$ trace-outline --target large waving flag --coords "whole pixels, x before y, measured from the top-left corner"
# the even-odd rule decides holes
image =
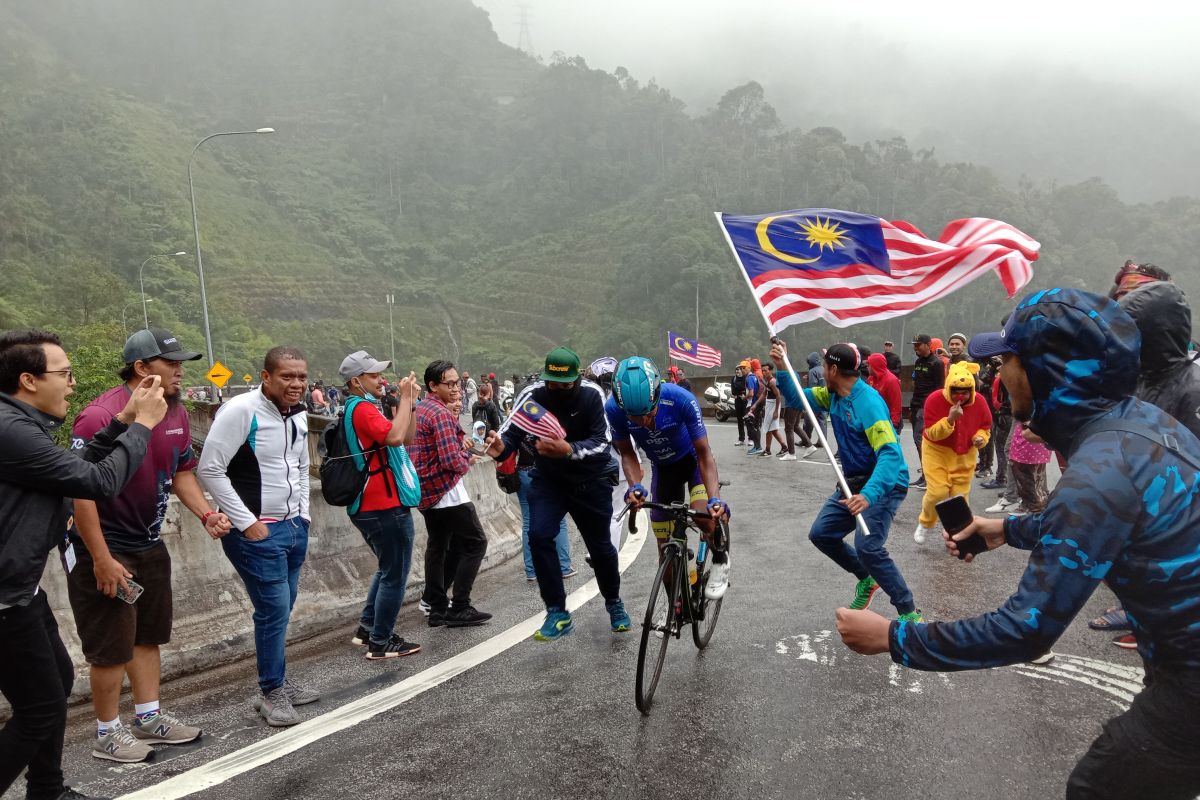
[[[720,367],[721,361],[721,352],[696,340],[684,337],[668,331],[667,335],[668,339],[669,357],[673,359],[680,360],[704,368]]]
[[[511,417],[512,423],[525,432],[542,438],[553,439],[566,439],[566,433],[561,424],[555,415],[530,399],[521,404],[513,413]]]
[[[1032,278],[1032,261],[1037,260],[1040,243],[1007,223],[985,218],[960,219],[948,224],[938,239],[929,239],[910,223],[832,209],[802,209],[756,216],[736,216],[718,212],[716,216],[773,333],[792,325],[821,318],[838,327],[900,316],[943,297],[990,271],[995,272],[1011,297]]]

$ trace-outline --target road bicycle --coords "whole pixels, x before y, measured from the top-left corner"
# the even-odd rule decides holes
[[[713,519],[708,513],[695,510],[682,501],[666,504],[643,502],[640,507],[668,512],[674,524],[671,535],[663,547],[662,558],[651,588],[642,627],[636,675],[635,701],[640,713],[648,714],[661,675],[667,648],[672,638],[679,639],[685,626],[690,625],[694,643],[698,649],[704,649],[710,641],[718,619],[723,599],[711,600],[704,596],[712,561],[707,543],[701,540],[696,554],[694,583],[689,575],[690,559],[687,537],[689,529],[699,530],[694,521]],[[726,520],[717,520],[711,537],[713,550],[727,553],[729,532]],[[630,532],[636,532],[636,513],[629,520]],[[631,503],[621,512],[624,517],[635,505]]]

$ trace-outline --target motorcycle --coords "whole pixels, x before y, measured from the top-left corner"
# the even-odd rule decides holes
[[[707,402],[714,406],[714,413],[718,422],[725,422],[733,415],[735,407],[731,384],[727,382],[716,382],[714,386],[710,387],[703,392]]]

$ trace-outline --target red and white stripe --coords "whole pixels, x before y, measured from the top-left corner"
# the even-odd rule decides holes
[[[566,439],[566,433],[561,424],[551,412],[544,410],[541,416],[537,420],[531,417],[523,411],[518,409],[511,417],[512,423],[522,430],[532,435],[549,439]]]
[[[696,353],[690,353],[671,344],[669,354],[672,359],[681,360],[699,367],[706,368],[720,367],[721,363],[721,352],[700,342],[696,342]]]
[[[1032,279],[1032,261],[1037,259],[1040,244],[1013,226],[993,219],[974,218],[952,221],[937,240],[929,239],[907,222],[880,220],[890,262],[890,276],[866,265],[819,271],[781,269],[761,274],[751,282],[753,292],[774,331],[820,318],[838,327],[900,316],[941,298],[990,271],[995,271],[1011,297]]]

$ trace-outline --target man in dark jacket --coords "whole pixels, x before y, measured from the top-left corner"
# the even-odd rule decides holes
[[[1121,297],[1119,304],[1134,320],[1141,334],[1141,369],[1138,376],[1136,396],[1140,399],[1158,406],[1200,437],[1200,364],[1195,353],[1189,352],[1192,330],[1191,310],[1186,298],[1177,285],[1168,281],[1156,281],[1142,285]]]
[[[972,560],[965,548],[967,538],[992,550],[1004,544],[1030,551],[1029,564],[1016,592],[998,610],[970,619],[936,623],[895,623],[866,611],[838,610],[838,629],[848,646],[863,654],[888,653],[904,667],[939,671],[989,668],[1022,662],[1049,650],[1104,579],[1128,610],[1146,672],[1146,688],[1135,697],[1129,710],[1108,721],[1101,735],[1076,766],[1067,784],[1067,800],[1086,798],[1144,798],[1190,800],[1200,793],[1200,680],[1200,627],[1195,623],[1200,587],[1200,505],[1193,501],[1200,479],[1200,439],[1157,407],[1131,397],[1131,376],[1139,372],[1140,337],[1132,319],[1108,298],[1071,288],[1037,292],[1018,305],[1003,332],[973,337],[969,350],[974,357],[1002,356],[1001,379],[1010,390],[1013,415],[1068,458],[1068,465],[1043,512],[999,520],[980,518],[946,541],[950,553]]]
[[[929,395],[943,387],[945,376],[945,367],[940,357],[933,350],[930,334],[919,334],[912,342],[916,358],[913,369],[913,388],[909,405],[911,427],[919,465],[921,456],[924,426],[924,404]],[[922,471],[909,485],[921,488],[925,487],[925,478]]]
[[[886,360],[888,370],[892,372],[898,379],[901,377],[901,370],[902,366],[900,356],[894,352],[894,343],[890,341],[885,341],[883,354]]]
[[[529,544],[540,592],[547,611],[546,621],[533,637],[540,641],[553,641],[573,630],[573,620],[566,608],[566,594],[555,542],[564,515],[570,514],[586,544],[614,633],[629,631],[631,624],[620,596],[620,577],[617,551],[610,538],[610,524],[613,514],[612,492],[618,481],[618,465],[612,456],[610,427],[604,410],[605,396],[597,384],[581,379],[578,355],[562,346],[548,353],[540,380],[525,388],[514,404],[515,411],[496,433],[488,434],[488,454],[500,462],[517,448],[527,433],[514,423],[518,414],[536,414],[540,408],[553,413],[565,430],[566,438],[539,437],[535,445],[537,452],[528,494],[530,513]]]
[[[44,592],[38,586],[50,550],[58,546],[68,573],[75,563],[75,553],[67,539],[71,497],[97,500],[115,496],[140,466],[154,429],[168,411],[159,377],[148,378],[134,390],[124,409],[80,451],[80,459],[55,444],[49,432],[63,423],[75,382],[70,363],[56,334],[29,329],[0,335],[0,640],[4,641],[5,655],[0,661],[0,691],[12,707],[12,717],[0,732],[0,795],[27,769],[27,799],[84,797],[64,785],[61,763],[67,701],[75,674]]]

